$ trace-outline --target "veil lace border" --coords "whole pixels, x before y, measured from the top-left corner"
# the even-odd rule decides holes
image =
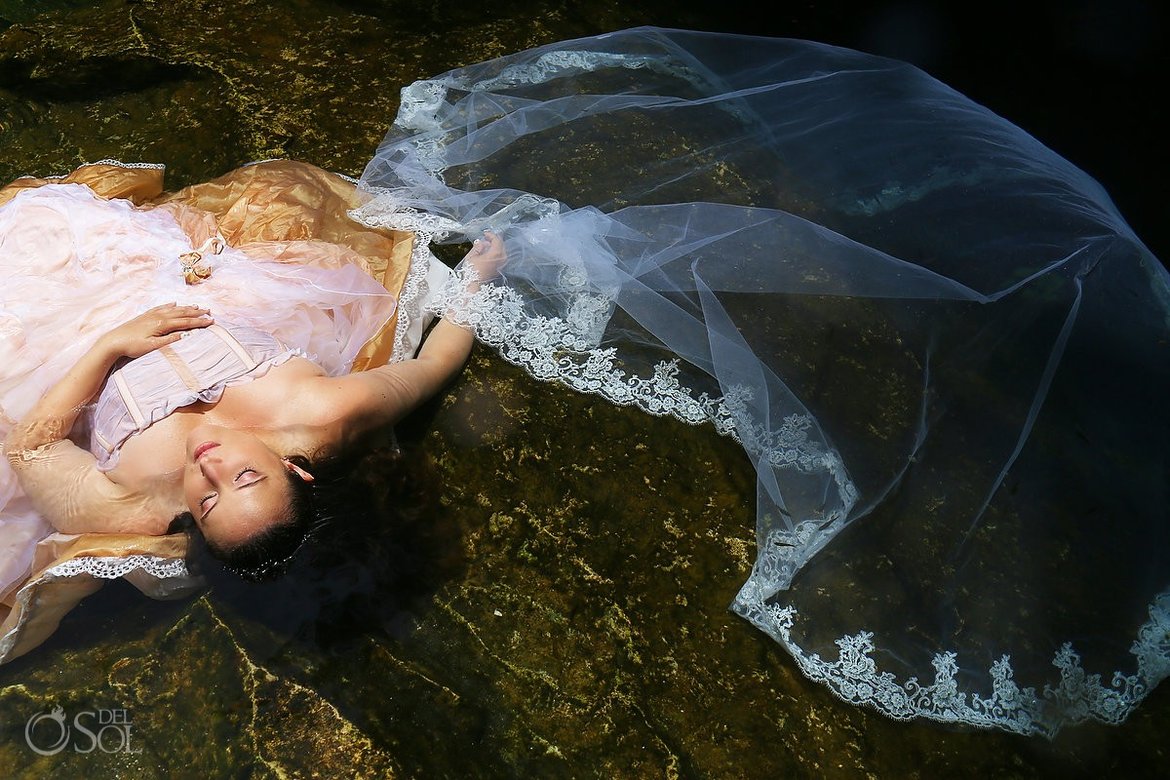
[[[1162,591],[1149,605],[1149,618],[1139,629],[1130,651],[1136,660],[1136,672],[1129,674],[1114,670],[1107,685],[1104,675],[1087,673],[1071,642],[1064,643],[1055,653],[1051,664],[1059,671],[1059,683],[1045,684],[1042,690],[1017,684],[1009,655],[1003,655],[987,669],[992,691],[989,697],[962,690],[956,678],[959,670],[956,652],[937,653],[931,662],[936,676],[930,684],[913,677],[900,681],[890,672],[879,671],[871,654],[876,650],[873,632],[863,631],[834,640],[840,651],[837,660],[822,659],[819,654],[806,652],[790,635],[799,617],[796,608],[763,601],[749,579],[732,605],[732,610],[785,647],[807,678],[825,684],[837,697],[848,703],[868,706],[898,721],[923,717],[942,722],[1001,729],[1026,736],[1039,735],[1052,740],[1063,727],[1093,720],[1113,725],[1121,724],[1170,672],[1170,590]]]
[[[710,422],[718,433],[729,436],[774,467],[829,474],[844,497],[842,507],[823,518],[801,522],[792,529],[772,528],[760,542],[757,561],[730,608],[786,648],[807,678],[825,684],[841,701],[870,707],[898,721],[921,717],[941,722],[1000,729],[1023,735],[1054,737],[1063,727],[1090,720],[1121,724],[1170,672],[1170,589],[1161,593],[1149,604],[1149,619],[1139,629],[1131,650],[1138,664],[1134,674],[1114,671],[1106,684],[1104,675],[1087,673],[1071,642],[1064,643],[1052,658],[1060,680],[1038,688],[1017,683],[1009,655],[1002,656],[989,667],[990,697],[960,688],[958,655],[948,650],[934,655],[935,680],[901,679],[877,668],[873,633],[865,630],[835,640],[840,654],[834,661],[806,651],[791,635],[799,617],[796,607],[775,603],[776,595],[787,588],[796,572],[834,537],[859,496],[836,452],[809,440],[807,432],[814,423],[807,415],[792,414],[770,430],[752,420],[747,408],[750,388],[731,387],[719,398],[693,393],[679,381],[678,359],[659,362],[649,376],[634,376],[620,367],[615,349],[597,346],[611,303],[608,297],[577,289],[565,317],[532,315],[517,292],[496,283],[477,285],[471,268],[459,267],[446,288],[429,298],[426,309],[472,330],[477,339],[534,377],[658,416],[669,416],[692,426]],[[366,224],[418,231],[420,245],[461,231],[456,222],[382,199],[358,217]]]

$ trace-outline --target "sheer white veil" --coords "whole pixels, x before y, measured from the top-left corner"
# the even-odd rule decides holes
[[[741,442],[758,475],[757,561],[732,608],[786,647],[804,672],[848,701],[869,704],[898,719],[919,716],[1047,735],[1087,717],[1117,723],[1170,671],[1170,546],[1168,542],[1170,279],[1094,180],[1015,126],[905,63],[803,41],[642,28],[547,46],[447,73],[404,88],[399,116],[360,181],[372,198],[352,216],[368,224],[418,230],[427,241],[463,242],[488,228],[502,232],[510,256],[502,280],[469,295],[464,268],[436,305],[536,377],[689,423],[708,423]]]

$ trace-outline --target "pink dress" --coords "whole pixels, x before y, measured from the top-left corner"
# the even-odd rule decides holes
[[[194,286],[185,283],[181,257],[200,247],[195,243],[215,220],[196,217],[183,226],[179,220],[195,210],[171,207],[139,208],[127,200],[106,200],[82,184],[48,184],[20,191],[0,208],[0,440],[104,332],[153,306],[171,301],[208,307],[217,319],[260,331],[317,363],[331,376],[348,372],[360,350],[395,314],[396,297],[369,275],[353,251],[332,243],[311,240],[264,241],[203,256],[202,263],[212,269],[211,277]],[[0,598],[6,597],[29,576],[34,547],[54,530],[31,509],[6,458],[0,460]]]

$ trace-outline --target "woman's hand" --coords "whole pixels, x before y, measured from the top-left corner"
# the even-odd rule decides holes
[[[70,432],[81,409],[96,396],[115,361],[122,357],[135,358],[179,340],[182,331],[209,326],[213,322],[207,310],[193,306],[180,306],[172,303],[153,308],[104,334],[55,385],[47,391],[9,433],[4,448],[15,469],[28,460],[23,454],[64,439]],[[32,496],[35,485],[26,485],[25,490]]]
[[[475,240],[472,250],[465,256],[464,260],[474,268],[479,281],[485,282],[494,279],[498,274],[500,269],[505,263],[507,259],[502,238],[495,233],[486,230],[483,237]]]
[[[136,358],[180,340],[183,331],[206,327],[214,323],[209,310],[194,306],[182,306],[170,303],[152,308],[106,333],[98,340],[98,347],[117,357]]]

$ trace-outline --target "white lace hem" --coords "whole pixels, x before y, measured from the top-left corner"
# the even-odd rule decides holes
[[[836,661],[823,660],[817,653],[809,654],[792,639],[791,630],[798,618],[795,607],[764,603],[750,579],[732,604],[732,609],[786,648],[808,678],[826,685],[837,697],[849,703],[869,706],[898,721],[923,717],[942,722],[1002,729],[1023,735],[1042,735],[1051,739],[1064,727],[1091,720],[1115,725],[1124,721],[1158,683],[1170,675],[1170,590],[1160,593],[1149,606],[1149,620],[1141,626],[1130,652],[1136,657],[1137,669],[1132,675],[1115,670],[1106,685],[1101,674],[1087,674],[1071,643],[1064,643],[1051,662],[1059,672],[1058,685],[1045,684],[1041,692],[1018,684],[1008,655],[1001,656],[989,669],[991,696],[961,690],[956,679],[959,668],[955,652],[945,652],[934,655],[935,680],[927,684],[914,677],[900,682],[892,673],[879,671],[871,655],[875,649],[872,632],[864,631],[835,640],[840,652]]]
[[[419,345],[410,343],[410,325],[426,315],[424,304],[430,294],[428,279],[431,259],[430,244],[445,237],[455,226],[453,222],[393,203],[390,195],[383,192],[364,205],[346,212],[351,219],[370,228],[406,231],[414,234],[410,265],[397,300],[395,339],[389,362],[396,362],[410,358]]]
[[[115,579],[123,577],[136,570],[141,570],[146,574],[157,579],[170,579],[190,576],[184,560],[143,554],[137,554],[121,557],[77,557],[56,565],[46,570],[41,577],[46,580],[65,579],[82,575],[87,575],[100,579]]]
[[[107,158],[92,162],[86,162],[78,165],[76,169],[99,165],[110,165],[126,169],[138,169],[165,170],[165,164],[140,162],[130,163],[123,162],[112,158]],[[24,179],[39,179],[49,181],[56,181],[66,178],[68,174],[51,175],[43,176],[24,175],[17,178],[17,180]]]
[[[102,580],[115,579],[138,573],[161,583],[188,583],[192,581],[184,560],[144,554],[135,554],[121,557],[97,557],[81,556],[63,562],[46,569],[38,579],[24,584],[18,592],[12,610],[18,610],[19,618],[16,625],[0,639],[0,663],[6,661],[34,614],[33,600],[37,585],[46,582],[62,581],[84,576]]]

